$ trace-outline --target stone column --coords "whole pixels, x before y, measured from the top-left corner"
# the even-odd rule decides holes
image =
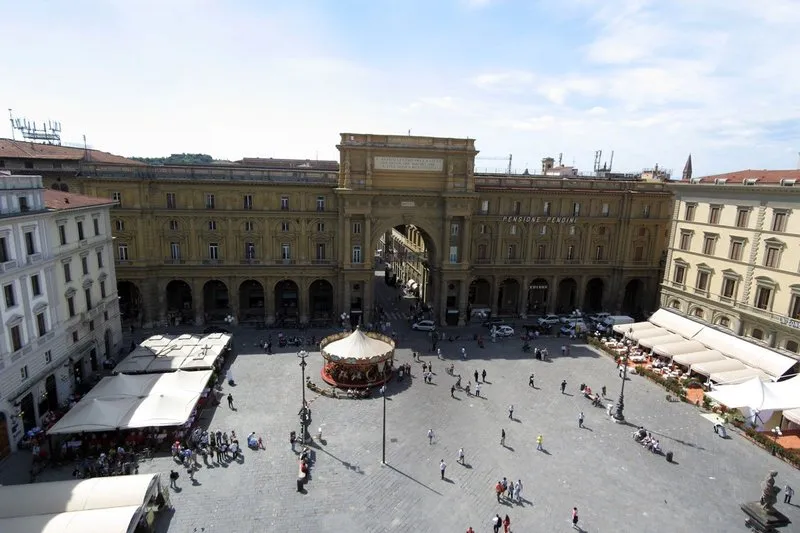
[[[343,245],[342,256],[342,264],[344,268],[349,268],[352,260],[352,254],[351,237],[353,229],[352,224],[352,220],[350,215],[345,215],[344,220],[344,235],[341,236]],[[349,300],[347,303],[347,309],[349,313]]]
[[[298,297],[299,301],[299,319],[301,324],[307,324],[309,320],[309,314],[310,302],[308,286],[309,281],[305,278],[300,278],[298,282],[298,289],[299,293]]]
[[[204,314],[204,295],[203,288],[204,284],[202,279],[193,278],[191,282],[192,290],[192,301],[195,318],[195,325],[199,326],[203,325],[205,321]]]
[[[169,280],[158,279],[154,279],[150,281],[155,287],[155,298],[157,302],[157,314],[159,321],[164,322],[167,320],[168,303],[166,297],[166,286],[169,282]],[[156,316],[156,314],[148,313],[148,318]]]
[[[459,263],[465,263],[469,262],[471,251],[471,217],[464,217],[463,221],[462,236],[462,243],[460,248],[458,257]]]
[[[490,305],[491,313],[492,317],[496,316],[498,312],[498,308],[499,288],[498,276],[492,276],[492,285],[490,293]]]
[[[367,324],[372,322],[374,306],[374,280],[367,279],[360,282],[364,288],[363,293],[363,307],[362,305],[363,312],[362,319],[363,323]]]
[[[459,297],[458,301],[459,315],[458,325],[462,326],[466,325],[468,319],[467,315],[468,297],[468,293],[469,281],[466,279],[459,281]]]
[[[587,280],[587,276],[584,275],[579,278],[579,284],[577,288],[577,292],[576,299],[577,303],[576,308],[583,311],[584,306],[585,302],[586,288]]]
[[[545,314],[551,314],[555,312],[556,300],[558,293],[558,281],[559,281],[557,276],[552,276],[549,280],[548,296],[547,300]]]
[[[236,278],[229,278],[225,281],[228,288],[228,300],[229,312],[236,320],[237,325],[241,319],[240,312],[240,305],[239,282]]]
[[[440,275],[440,281],[439,286],[437,292],[439,298],[438,305],[438,313],[440,317],[440,322],[442,326],[447,325],[447,307],[446,303],[447,299],[447,286],[449,282],[444,275]]]
[[[528,276],[524,276],[522,280],[522,284],[518,298],[519,315],[521,319],[527,319],[528,288],[530,281]]]
[[[271,325],[275,323],[275,297],[274,280],[270,278],[267,278],[262,281],[264,287],[266,324]]]

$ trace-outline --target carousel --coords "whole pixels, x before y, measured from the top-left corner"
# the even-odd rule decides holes
[[[357,327],[354,331],[340,333],[326,337],[320,343],[321,354],[325,362],[321,372],[321,377],[326,383],[341,388],[364,388],[383,384],[391,377],[395,344],[391,338],[377,333],[366,333]]]

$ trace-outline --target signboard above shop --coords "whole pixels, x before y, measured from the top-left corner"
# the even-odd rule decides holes
[[[575,224],[578,219],[577,217],[563,217],[541,216],[531,216],[515,215],[511,216],[507,215],[502,217],[502,222],[515,223],[529,223],[533,224],[540,223],[565,224]]]

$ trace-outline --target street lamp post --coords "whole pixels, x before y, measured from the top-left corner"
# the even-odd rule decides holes
[[[302,391],[302,403],[300,412],[301,430],[301,441],[304,445],[307,441],[307,431],[308,421],[305,394],[305,369],[307,365],[305,359],[309,354],[304,350],[300,350],[297,354],[298,358],[301,360],[299,366],[301,367],[302,379],[301,387]]]
[[[624,393],[625,383],[627,379],[628,364],[628,360],[631,342],[630,337],[633,332],[632,328],[630,328],[624,337],[625,341],[626,351],[624,357],[621,359],[624,366],[622,380],[621,389],[615,412],[613,417],[616,422],[620,423],[625,421],[624,412]]]
[[[383,429],[382,452],[382,459],[381,464],[386,465],[386,398],[385,394],[386,390],[386,385],[384,384],[380,389],[383,399]]]

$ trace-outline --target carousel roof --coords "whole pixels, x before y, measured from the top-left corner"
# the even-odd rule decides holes
[[[382,340],[376,336],[372,336],[365,333],[358,327],[352,333],[344,337],[329,343],[322,347],[322,355],[332,360],[339,360],[347,362],[360,363],[374,361],[379,361],[387,358],[392,354],[394,347],[393,343]]]

